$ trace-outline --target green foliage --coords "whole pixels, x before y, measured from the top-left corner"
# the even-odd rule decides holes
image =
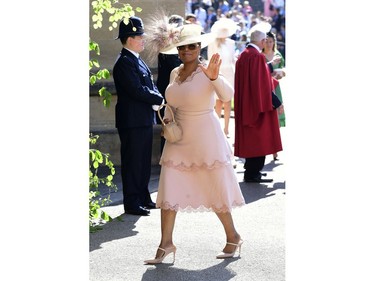
[[[102,228],[99,226],[104,222],[112,221],[112,218],[105,212],[100,208],[107,205],[111,202],[110,195],[104,198],[101,195],[99,188],[100,184],[103,184],[109,188],[109,191],[117,191],[117,187],[113,182],[113,177],[115,174],[115,169],[113,163],[109,159],[109,154],[102,153],[102,152],[96,149],[89,149],[89,194],[89,222],[90,232],[94,232]],[[90,134],[89,141],[91,145],[94,145],[99,137],[100,136]],[[99,168],[104,168],[109,172],[103,176],[99,176],[98,173]]]
[[[112,94],[104,87],[103,87],[99,90],[99,94],[103,99],[103,103],[105,107],[109,107],[110,105]]]
[[[92,7],[94,14],[92,18],[94,30],[102,27],[103,17],[103,13],[106,12],[110,14],[109,21],[112,25],[108,28],[111,32],[114,28],[117,28],[117,22],[124,19],[124,23],[127,24],[130,17],[135,15],[135,11],[141,13],[142,9],[138,7],[133,11],[131,4],[120,4],[115,0],[97,0],[91,2]],[[120,7],[116,8],[112,4],[116,5],[120,5]]]
[[[91,2],[93,13],[92,20],[94,29],[102,28],[103,17],[103,13],[107,13],[109,15],[109,19],[108,19],[111,24],[109,28],[110,31],[117,27],[119,21],[123,20],[125,24],[128,24],[130,17],[135,15],[135,12],[142,12],[142,9],[138,7],[134,10],[130,4],[121,4],[116,0],[96,0]],[[96,71],[90,71],[94,68],[100,68],[99,60],[95,59],[90,59],[89,62],[90,77],[89,78],[90,85],[94,85],[98,80],[110,78],[110,72],[106,69],[100,69]],[[109,107],[111,102],[112,94],[108,91],[106,87],[102,87],[99,91],[99,94],[102,98],[103,104],[105,107]],[[100,56],[100,48],[98,44],[90,39],[89,46],[89,52],[95,52],[96,55]]]
[[[110,74],[109,70],[104,68],[102,69],[98,69],[100,68],[100,64],[98,60],[94,58],[93,58],[89,60],[89,66],[90,74],[89,79],[90,85],[94,85],[97,81],[98,80],[104,79],[108,79],[110,78]],[[112,98],[112,94],[105,88],[107,87],[103,87],[99,90],[99,94],[103,99],[103,104],[105,107],[109,107]],[[90,39],[89,44],[89,51],[91,52],[95,52],[96,55],[100,55],[100,49],[99,44],[95,42]],[[94,71],[91,69],[96,68],[99,70]]]

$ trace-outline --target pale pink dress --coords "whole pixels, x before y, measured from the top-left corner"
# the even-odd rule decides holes
[[[216,81],[210,81],[199,67],[184,82],[180,83],[178,72],[182,65],[171,72],[170,84],[165,93],[167,103],[174,109],[176,121],[181,125],[183,133],[183,139],[176,143],[165,143],[160,162],[161,170],[156,206],[177,211],[203,211],[230,212],[232,208],[245,204],[232,164],[233,152],[221,128],[218,116],[214,111],[215,93],[224,101],[230,100],[233,96],[233,89],[221,74]],[[165,117],[170,118],[167,109]]]

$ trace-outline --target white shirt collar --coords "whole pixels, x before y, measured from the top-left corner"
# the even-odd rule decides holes
[[[124,49],[127,49],[129,51],[133,54],[139,59],[139,55],[140,57],[139,53],[137,53],[127,48]]]
[[[249,45],[253,46],[255,48],[260,52],[262,51],[258,46],[252,43],[249,43]]]

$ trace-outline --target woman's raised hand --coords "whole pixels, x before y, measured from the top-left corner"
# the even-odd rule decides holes
[[[213,55],[212,56],[206,69],[201,63],[199,66],[205,74],[210,80],[216,80],[219,74],[220,66],[222,62],[222,61],[219,54],[217,53]]]

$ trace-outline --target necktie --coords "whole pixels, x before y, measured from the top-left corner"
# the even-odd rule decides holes
[[[139,57],[138,59],[141,66],[147,70],[148,72],[148,67],[147,66],[141,58]]]

